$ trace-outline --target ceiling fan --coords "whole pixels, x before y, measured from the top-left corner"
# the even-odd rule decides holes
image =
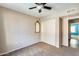
[[[44,9],[51,10],[53,8],[45,5],[48,3],[34,3],[37,5],[34,7],[32,7],[28,9],[33,9],[37,8],[39,13],[43,12],[42,11],[42,7]]]

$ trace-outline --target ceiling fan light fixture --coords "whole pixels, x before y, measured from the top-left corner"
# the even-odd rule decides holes
[[[37,6],[37,9],[41,9],[43,7],[41,6]]]

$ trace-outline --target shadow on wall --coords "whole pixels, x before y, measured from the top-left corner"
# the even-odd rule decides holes
[[[3,20],[2,15],[1,15],[0,16],[0,54],[5,52],[6,50],[6,44],[5,33]],[[0,11],[0,15],[1,13]]]

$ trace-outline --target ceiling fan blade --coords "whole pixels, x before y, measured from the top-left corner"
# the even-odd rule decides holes
[[[39,12],[40,13],[43,11],[40,9]]]
[[[46,6],[43,7],[46,9],[51,10],[53,8]]]
[[[41,3],[34,3],[37,5],[41,5]]]
[[[40,3],[43,5],[48,4],[46,3]]]
[[[41,5],[45,5],[47,3],[36,3],[34,4]]]
[[[37,7],[32,7],[28,9],[33,9]]]

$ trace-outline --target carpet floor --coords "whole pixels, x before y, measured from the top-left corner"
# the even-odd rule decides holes
[[[22,49],[20,49],[16,51],[12,52],[8,54],[2,55],[5,56],[79,56],[79,48],[66,47],[58,48],[54,47],[56,46],[52,46],[48,44],[40,42],[40,43],[35,44],[28,47],[26,47]]]

